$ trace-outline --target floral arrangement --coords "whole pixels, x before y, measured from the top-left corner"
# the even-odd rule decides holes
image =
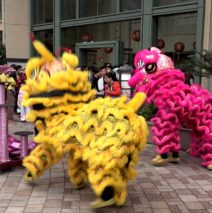
[[[5,75],[3,72],[1,75],[0,73],[0,84],[4,84],[7,90],[12,90],[16,84],[16,83],[13,78],[8,76],[9,75]]]

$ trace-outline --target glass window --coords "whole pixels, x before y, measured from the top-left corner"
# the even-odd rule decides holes
[[[47,48],[52,52],[53,52],[53,31],[51,28],[50,30],[46,30],[38,31],[35,32],[35,38],[39,40],[44,43]]]
[[[80,0],[79,3],[79,17],[81,18],[85,17],[96,16],[97,14],[97,0]]]
[[[117,5],[116,1],[112,0],[80,0],[79,3],[79,16],[80,18],[87,17],[95,16],[100,15],[116,13]]]
[[[194,2],[196,1],[197,3],[197,0],[170,0],[172,1],[168,0],[153,0],[153,6],[164,6],[168,5],[181,3]]]
[[[76,43],[84,42],[101,41],[107,41],[118,40],[124,42],[124,61],[127,62],[133,63],[133,57],[136,52],[140,49],[140,32],[141,24],[140,19],[136,20],[130,20],[119,22],[104,23],[98,24],[75,27],[63,28],[62,33],[61,39],[62,47],[70,48],[75,53],[75,47]],[[97,53],[100,55],[97,58],[103,57],[101,63],[107,62],[105,60],[107,54],[97,49]],[[136,38],[132,35],[136,32]]]
[[[193,49],[193,42],[195,41],[196,37],[196,35],[197,13],[186,13],[188,14],[171,15],[158,17],[157,24],[158,24],[157,28],[158,30],[157,31],[158,37],[164,40],[165,44],[164,50],[168,52],[170,52],[174,51],[174,46],[176,42],[180,42],[184,43],[185,49],[184,47],[184,51],[189,51]]]
[[[75,19],[76,17],[76,0],[62,0],[61,3],[61,18],[62,20],[66,20]]]
[[[53,22],[53,0],[35,0],[37,1],[32,1],[33,3],[33,24],[40,24]]]
[[[98,15],[102,15],[107,14],[116,13],[116,9],[117,7],[116,8],[116,4],[117,6],[116,1],[112,0],[99,0],[98,3]]]
[[[120,8],[121,12],[124,11],[134,10],[138,10],[141,9],[141,0],[120,0]]]
[[[128,20],[128,21],[105,23],[91,25],[87,25],[76,27],[63,28],[62,31],[62,43],[64,47],[74,48],[76,43],[82,42],[101,41],[119,40],[124,41],[125,47],[128,48],[132,48],[132,46],[135,51],[137,51],[140,45],[140,37],[136,39],[133,38],[133,33],[136,31],[141,32],[139,31],[141,26],[140,20]]]
[[[162,16],[158,17],[156,22],[157,24],[157,36],[158,40],[154,42],[153,43],[154,46],[158,46],[161,49],[168,55],[172,58],[174,62],[176,67],[181,68],[182,68],[182,64],[186,61],[189,60],[189,56],[193,54],[195,47],[197,23],[197,13],[187,13],[185,14],[172,15]]]
[[[45,8],[45,13],[44,15],[45,19],[44,17],[45,23],[48,23],[53,21],[53,0],[45,0],[45,6],[44,4]]]

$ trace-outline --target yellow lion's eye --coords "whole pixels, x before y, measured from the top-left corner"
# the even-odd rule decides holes
[[[38,81],[42,81],[41,80],[49,77],[49,75],[46,71],[42,70],[38,73],[36,80],[37,78]]]
[[[34,70],[31,74],[31,79],[36,79],[37,75],[38,77],[39,69],[38,68],[34,69]]]

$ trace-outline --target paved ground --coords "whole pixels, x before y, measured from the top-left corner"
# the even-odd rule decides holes
[[[155,167],[151,166],[150,161],[154,156],[154,146],[148,145],[145,151],[141,156],[137,174],[137,179],[129,183],[128,190],[128,197],[125,206],[117,208],[113,207],[101,209],[95,212],[113,213],[150,212],[160,213],[175,212],[192,212],[197,213],[212,212],[212,172],[200,167],[198,158],[191,158],[186,152],[181,154],[182,159],[180,164],[176,165],[171,164],[166,167]],[[13,213],[26,212],[30,213],[34,212],[63,213],[72,213],[76,212],[87,213],[92,212],[89,205],[95,197],[89,187],[78,191],[74,190],[69,181],[66,171],[67,166],[65,160],[49,170],[38,180],[34,183],[29,185],[25,182],[23,177],[24,173],[24,169],[20,167],[4,173],[0,174],[0,212]],[[28,123],[24,124],[17,122],[9,122],[9,127],[10,133],[22,129],[32,130],[33,126]]]

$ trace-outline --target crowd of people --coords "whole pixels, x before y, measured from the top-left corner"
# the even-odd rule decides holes
[[[121,87],[120,83],[118,79],[118,72],[117,74],[118,67],[111,67],[113,66],[109,63],[105,63],[104,66],[102,66],[99,70],[94,63],[91,67],[87,68],[82,68],[82,70],[88,70],[89,72],[90,80],[92,88],[96,89],[97,91],[97,97],[105,97],[109,96],[114,98],[120,96],[122,92],[121,91]]]
[[[21,87],[24,83],[26,79],[25,68],[24,69],[21,65],[11,64],[12,65],[7,65],[5,66],[6,70],[2,69],[2,71],[10,77],[12,77],[16,83],[15,86],[12,91],[12,96],[8,97],[10,104],[14,106],[12,111],[19,116],[21,122],[25,122],[26,121],[25,117],[28,111],[28,109],[21,105],[21,103],[23,96],[23,92],[21,89]]]

